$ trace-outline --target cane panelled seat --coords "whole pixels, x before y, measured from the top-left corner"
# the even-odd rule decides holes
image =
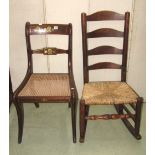
[[[39,107],[39,103],[68,103],[71,108],[72,123],[73,141],[75,144],[76,140],[76,109],[78,96],[74,80],[72,65],[72,24],[31,24],[28,21],[25,26],[25,30],[27,50],[28,62],[28,67],[26,75],[24,79],[20,85],[17,89],[14,94],[14,102],[16,107],[18,118],[19,131],[18,132],[18,143],[22,142],[23,129],[24,119],[24,114],[23,103],[35,103],[36,107]],[[65,63],[68,63],[68,72],[66,73],[34,73],[33,70],[33,54],[41,54],[45,56],[49,55],[66,54],[68,55],[68,61]],[[68,36],[68,48],[67,50],[58,48],[60,46],[56,47],[44,47],[40,49],[31,49],[31,35],[63,35]],[[63,43],[63,38],[62,41]]]
[[[129,23],[130,13],[126,12],[125,14],[121,14],[111,11],[100,11],[90,15],[83,13],[81,14],[82,32],[83,54],[83,65],[84,85],[82,95],[80,102],[80,142],[84,142],[87,123],[87,120],[96,120],[101,119],[105,120],[114,119],[122,119],[123,122],[132,134],[137,139],[141,139],[141,135],[139,133],[140,127],[141,107],[143,100],[127,83],[126,81],[127,59],[128,43]],[[110,69],[115,70],[113,69],[121,70],[121,81],[96,81],[94,82],[89,80],[89,75],[91,70],[97,70],[100,69]],[[88,39],[94,38],[92,39],[99,38],[105,38],[109,37],[117,38],[123,38],[123,42],[122,49],[119,49],[113,46],[109,45],[104,45],[96,47],[92,49],[88,49],[90,43]],[[109,21],[124,21],[124,31],[120,31],[112,28],[102,28],[91,31],[88,32],[88,24],[91,25],[91,23],[96,24],[94,23],[100,21],[104,22]],[[92,105],[114,105],[117,113],[113,114],[93,115],[89,115],[89,107]],[[108,55],[122,55],[121,65],[113,62],[106,62],[106,61],[93,64],[89,64],[89,58],[97,55],[103,55],[101,56]],[[134,121],[134,126],[133,124],[130,120]],[[92,75],[95,76],[95,74]]]
[[[69,81],[69,77],[68,74],[63,73],[61,74],[54,73],[50,74],[39,74],[33,73],[35,74],[32,74],[25,86],[21,91],[18,96],[22,98],[22,97],[26,97],[30,98],[31,96],[33,99],[34,95],[36,97],[38,97],[38,99],[42,99],[43,95],[45,97],[51,98],[56,97],[54,98],[58,97],[62,99],[69,99],[71,94],[70,91]]]

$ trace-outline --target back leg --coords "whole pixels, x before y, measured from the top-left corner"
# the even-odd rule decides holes
[[[73,143],[76,143],[76,117],[77,105],[78,99],[77,101],[75,97],[72,102],[70,100],[71,109],[71,113],[72,123],[72,127],[73,139]]]
[[[138,140],[139,140],[141,139],[140,130],[141,112],[142,108],[143,99],[139,97],[137,100],[137,103],[136,104],[134,118],[135,116],[134,121],[134,126],[130,123],[128,119],[124,118],[122,120],[125,125],[132,135]],[[120,104],[119,111],[116,109],[119,113],[120,114],[124,114],[123,112],[123,108]]]
[[[89,106],[87,105],[85,105],[85,116],[87,117],[89,114]],[[87,119],[85,119],[85,133],[86,131],[87,123]]]
[[[34,103],[36,108],[39,108],[39,103],[36,102]]]
[[[18,143],[20,144],[22,141],[23,132],[24,118],[24,112],[23,103],[16,102],[15,105],[17,111],[18,121]]]
[[[136,108],[135,119],[135,135],[136,139],[139,139],[137,140],[141,139],[140,130],[141,114],[143,100],[141,100],[137,102],[139,103],[136,104]]]
[[[71,101],[68,102],[68,107],[71,108]]]
[[[85,103],[82,99],[80,102],[80,115],[79,113],[80,117],[80,141],[79,139],[80,143],[83,143],[85,138],[86,125],[87,121],[85,119],[85,115],[87,114],[86,109]]]

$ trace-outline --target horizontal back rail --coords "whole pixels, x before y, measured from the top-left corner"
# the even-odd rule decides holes
[[[94,48],[90,50],[88,50],[88,55],[93,55],[108,54],[122,54],[123,52],[123,50],[121,49],[115,48],[117,47],[109,46],[101,46]]]
[[[117,63],[107,62],[102,62],[98,63],[91,65],[88,66],[88,70],[92,70],[101,69],[122,69],[122,65],[116,64]]]
[[[87,33],[87,37],[90,38],[105,37],[123,37],[124,35],[125,34],[121,31],[115,30],[116,29],[106,28],[102,28],[100,29],[95,30],[91,32],[89,32]]]
[[[111,11],[100,11],[98,12],[97,12],[93,14],[89,15],[86,17],[87,21],[95,21],[110,20],[124,20],[124,16],[125,15],[121,14]]]
[[[39,35],[52,34],[67,35],[69,35],[69,25],[65,24],[41,24],[43,25],[36,24],[32,24],[30,25],[29,26],[29,34],[32,35]]]
[[[44,48],[32,50],[32,54],[38,54],[51,55],[62,54],[66,53],[67,55],[69,53],[68,50],[61,49],[53,47],[47,47],[45,48]]]
[[[120,69],[121,71],[121,81],[126,81],[127,56],[128,42],[129,22],[130,13],[126,12],[123,14],[118,13],[111,11],[103,10],[105,11],[101,11],[88,15],[86,13],[82,13],[81,16],[82,31],[83,51],[83,61],[84,79],[84,83],[90,82],[89,81],[89,70],[104,69]],[[93,49],[88,49],[88,40],[92,38],[100,38],[103,37],[115,37],[123,39],[123,45],[121,49],[114,47],[110,45],[101,45],[97,47],[91,48]],[[118,64],[111,62],[100,62],[93,64],[89,64],[88,61],[88,57],[91,56],[96,55],[100,55],[102,54],[120,54],[122,57],[122,63]],[[90,21],[113,21],[113,20],[121,22],[121,23],[124,22],[124,30],[118,30],[116,26],[116,28],[109,27],[105,27],[99,28],[89,31],[88,28],[87,23],[91,24],[92,22]],[[93,23],[94,24],[98,22]]]

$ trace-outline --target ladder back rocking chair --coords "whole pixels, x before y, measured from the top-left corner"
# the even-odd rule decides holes
[[[126,12],[125,14],[121,14],[111,11],[100,11],[90,15],[83,13],[81,15],[82,32],[83,54],[83,67],[84,85],[82,97],[80,101],[80,142],[84,142],[87,124],[87,120],[96,120],[100,119],[105,120],[113,119],[113,120],[117,119],[121,119],[133,136],[137,139],[141,139],[140,130],[141,106],[142,108],[143,99],[128,85],[126,81],[127,61],[128,42],[129,24],[130,13]],[[99,69],[121,69],[121,81],[97,81],[93,82],[89,80],[89,72],[92,70],[96,70]],[[98,38],[101,37],[106,37],[123,38],[123,42],[122,49],[119,49],[113,46],[103,45],[92,49],[88,49],[88,40],[92,38]],[[124,32],[111,28],[103,28],[94,30],[88,32],[88,28],[87,23],[91,24],[92,21],[115,21],[124,21]],[[122,63],[120,64],[115,63],[111,62],[101,62],[90,65],[88,59],[90,57],[97,55],[102,55],[102,57],[109,54],[112,55],[122,55]],[[91,115],[89,115],[89,107],[93,105],[113,105],[116,109],[117,113],[115,114]],[[131,123],[131,119],[133,122],[135,123]],[[132,113],[131,111],[132,108]]]
[[[18,119],[18,143],[22,142],[23,129],[24,121],[24,114],[23,103],[35,103],[36,107],[39,107],[39,103],[68,103],[71,108],[71,112],[73,141],[75,144],[76,140],[76,111],[78,96],[76,87],[73,74],[72,61],[72,24],[41,24],[43,25],[35,24],[30,24],[28,21],[25,26],[26,43],[27,47],[28,65],[26,76],[20,85],[16,90],[14,94],[14,103],[17,111]],[[68,72],[66,73],[34,73],[33,70],[33,63],[32,58],[33,58],[32,54],[41,54],[46,56],[48,55],[67,54],[68,56],[68,68]],[[64,35],[68,36],[68,49],[66,50],[54,47],[44,47],[46,48],[32,50],[31,47],[31,35]]]

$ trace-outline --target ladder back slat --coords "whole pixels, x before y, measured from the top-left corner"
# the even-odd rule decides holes
[[[109,62],[101,62],[99,63],[98,63],[91,65],[88,66],[88,70],[102,69],[120,69],[123,67],[120,65],[115,63]]]
[[[124,16],[125,15],[121,14],[111,11],[101,11],[97,12],[93,14],[87,16],[87,21],[95,21],[110,20],[124,20]]]
[[[115,48],[117,47],[109,46],[100,46],[95,48],[94,48],[90,50],[88,50],[88,55],[93,55],[108,54],[122,54],[123,50],[121,49]]]
[[[91,32],[88,32],[87,35],[88,38],[92,38],[105,37],[123,37],[124,35],[125,34],[121,31],[115,30],[116,29],[106,28],[100,28],[102,29],[98,29]]]

